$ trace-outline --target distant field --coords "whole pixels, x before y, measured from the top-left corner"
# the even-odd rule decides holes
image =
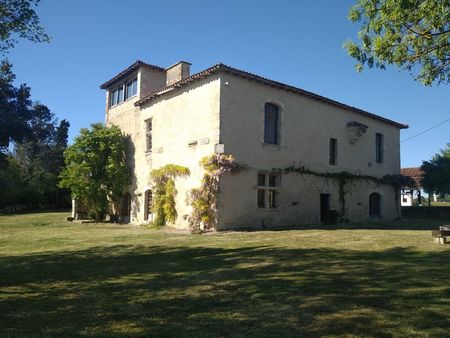
[[[434,206],[449,206],[450,208],[450,202],[432,202],[431,205]]]
[[[446,222],[429,220],[402,221],[389,224],[363,224],[340,227],[312,226],[285,231],[231,232],[200,235],[150,230],[139,226],[103,224],[77,224],[65,222],[65,213],[42,213],[0,217],[0,337],[39,336],[97,336],[246,337],[316,336],[437,337],[449,336],[450,320],[450,245],[434,244],[429,230]]]

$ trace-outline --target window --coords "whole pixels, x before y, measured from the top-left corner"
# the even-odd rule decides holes
[[[331,138],[330,137],[329,148],[329,164],[332,165],[336,165],[337,163],[337,139]]]
[[[145,206],[144,213],[144,218],[145,220],[149,220],[149,219],[152,214],[152,205],[153,199],[152,192],[151,190],[147,190],[145,193],[144,198],[144,208]]]
[[[128,81],[124,83],[122,83],[111,91],[111,95],[110,104],[111,107],[117,105],[130,98],[136,95],[137,95],[137,78]]]
[[[274,209],[278,208],[279,189],[280,175],[274,174],[258,173],[257,203],[258,208],[264,209],[265,208]]]
[[[118,87],[118,103],[124,102],[123,101],[124,97],[123,99],[124,90],[123,86],[124,85]]]
[[[378,163],[382,163],[383,161],[383,135],[379,133],[376,133],[376,141],[375,139],[376,147],[376,162]]]
[[[258,174],[258,186],[265,186],[266,184],[265,185],[266,174]]]
[[[152,149],[152,121],[151,119],[146,121],[146,151],[151,151]]]
[[[111,92],[111,100],[110,105],[113,106],[118,104],[118,90],[117,88]]]
[[[134,78],[126,83],[126,85],[125,100],[126,100],[136,95],[137,93],[137,78]]]
[[[258,208],[265,208],[265,193],[266,191],[258,188],[257,197]]]
[[[264,143],[271,144],[279,144],[279,107],[271,103],[265,103],[264,130]]]

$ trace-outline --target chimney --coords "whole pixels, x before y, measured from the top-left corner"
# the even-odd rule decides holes
[[[184,61],[180,61],[175,64],[171,66],[166,68],[166,86],[168,86],[176,82],[186,78],[190,76],[190,63]]]

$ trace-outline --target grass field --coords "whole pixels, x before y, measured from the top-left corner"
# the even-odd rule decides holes
[[[403,221],[390,224],[361,224],[340,229],[336,227],[314,226],[285,231],[233,232],[196,235],[150,230],[142,227],[106,224],[72,224],[64,221],[65,213],[42,213],[0,217],[0,336],[12,337],[35,336],[63,337],[70,336],[99,336],[246,337],[318,336],[445,337],[450,335],[450,245],[434,245],[430,232],[437,225],[450,222],[424,221]]]

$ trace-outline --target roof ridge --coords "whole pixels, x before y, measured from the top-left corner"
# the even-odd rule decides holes
[[[165,69],[159,66],[149,64],[143,61],[138,59],[133,63],[122,71],[101,85],[100,86],[101,89],[105,89],[117,81],[124,77],[138,68],[138,67],[143,66],[156,70],[161,71],[165,71]]]
[[[212,66],[197,73],[195,73],[184,79],[182,79],[170,85],[157,89],[152,92],[151,92],[145,96],[134,103],[135,106],[139,106],[155,97],[156,96],[160,93],[168,91],[170,89],[178,87],[188,82],[190,82],[198,78],[201,78],[205,76],[210,74],[210,72],[215,71],[216,71],[220,68],[221,64],[216,64]]]
[[[245,71],[232,67],[221,62],[172,84],[154,91],[148,94],[136,102],[135,101],[135,106],[139,106],[149,101],[160,94],[161,95],[174,88],[179,87],[193,81],[215,73],[219,71],[224,71],[233,73],[237,75],[259,81],[266,84],[273,86],[311,98],[340,108],[352,111],[358,114],[373,118],[395,126],[402,129],[408,128],[408,126],[369,112],[340,102],[305,90],[297,87],[263,77],[262,76]]]

